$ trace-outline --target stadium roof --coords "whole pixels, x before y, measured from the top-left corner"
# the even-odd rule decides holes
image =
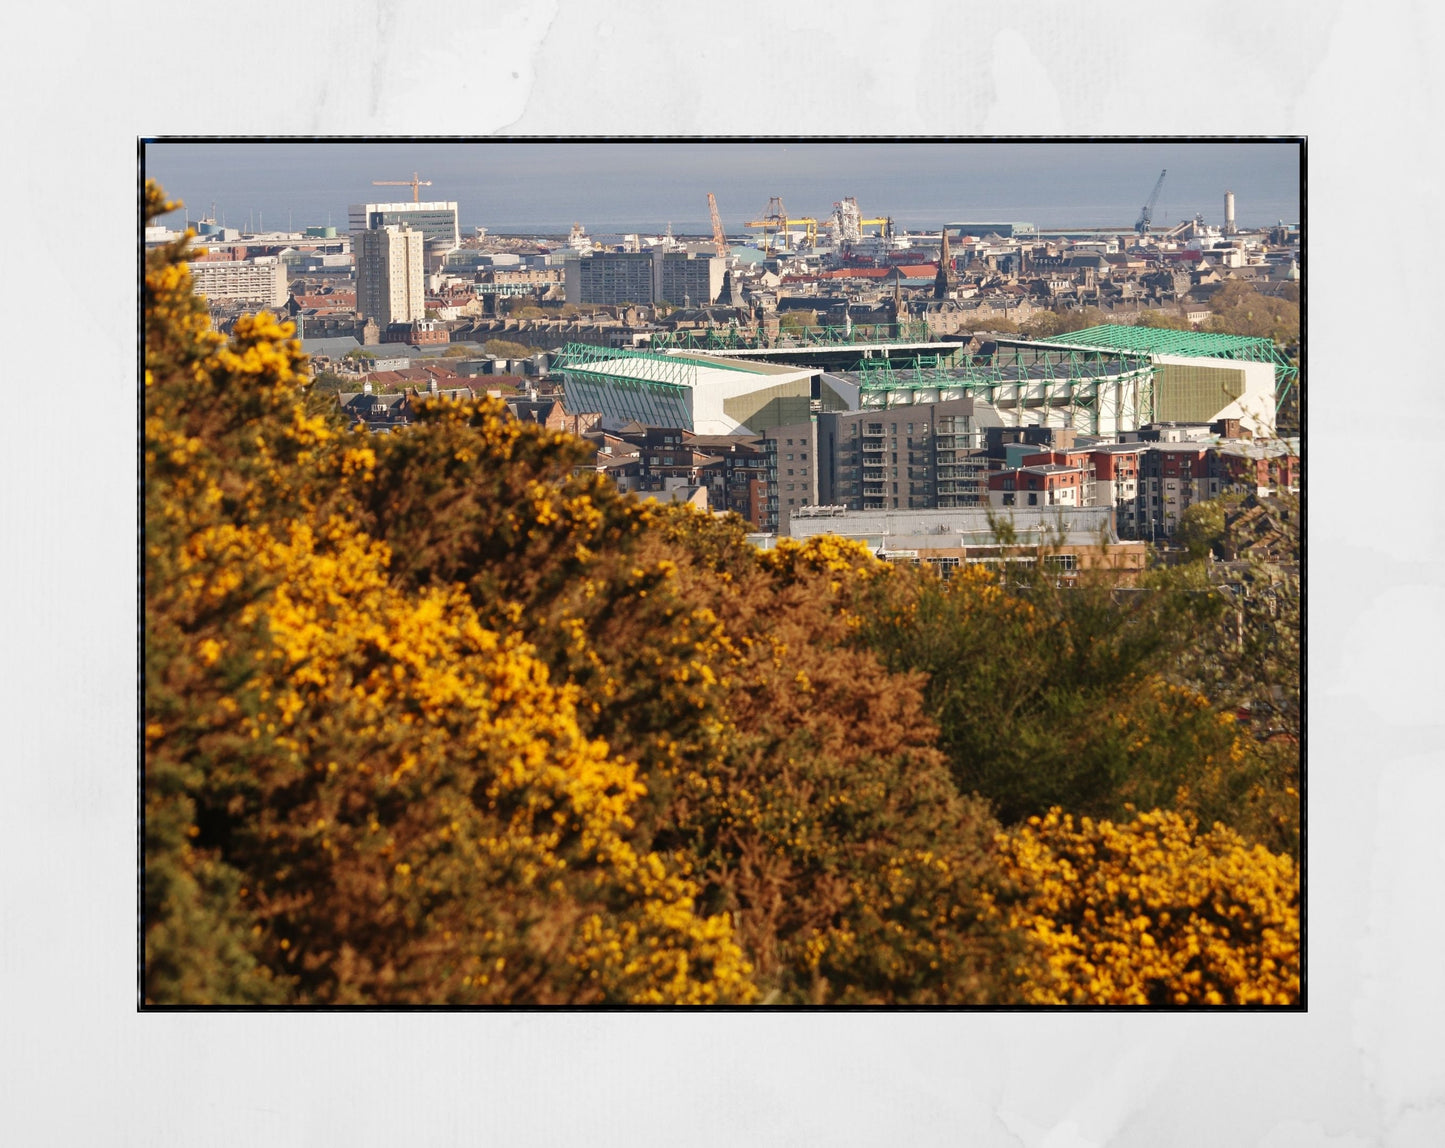
[[[1277,404],[1282,406],[1289,391],[1298,380],[1298,370],[1277,348],[1271,338],[1237,336],[1213,333],[1106,324],[1036,341],[1055,346],[1102,348],[1161,356],[1227,359],[1272,364],[1275,369]]]
[[[1246,359],[1275,361],[1273,341],[1267,338],[1235,336],[1222,334],[1132,326],[1105,324],[1036,341],[1065,345],[1093,347],[1132,351],[1149,354]]]

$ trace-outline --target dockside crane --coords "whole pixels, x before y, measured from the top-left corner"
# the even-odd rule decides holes
[[[762,249],[767,256],[773,253],[773,241],[778,235],[782,235],[786,246],[787,238],[787,216],[781,197],[774,196],[770,199],[767,211],[763,218],[745,222],[744,227],[762,229]]]
[[[376,186],[412,186],[414,203],[419,202],[419,186],[431,186],[432,180],[421,181],[418,176],[415,171],[411,180],[395,181],[371,181]]]
[[[1143,207],[1135,226],[1135,232],[1143,236],[1149,232],[1154,208],[1156,206],[1163,183],[1167,174],[1167,169],[1163,169],[1158,178],[1149,199]]]
[[[782,197],[770,198],[768,211],[762,219],[745,222],[747,228],[761,228],[763,232],[762,239],[764,253],[771,254],[774,248],[773,242],[778,236],[782,236],[782,249],[792,250],[792,235],[790,228],[796,225],[804,228],[804,245],[811,248],[816,246],[819,221],[813,217],[789,218],[783,205]]]
[[[708,192],[708,199],[716,256],[726,258],[729,254],[729,247],[721,220],[714,193]]]

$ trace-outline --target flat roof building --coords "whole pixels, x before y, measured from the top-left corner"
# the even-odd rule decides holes
[[[195,292],[214,302],[226,300],[252,302],[267,308],[281,308],[286,304],[289,294],[286,264],[275,258],[252,260],[224,260],[193,262],[188,264]]]
[[[684,252],[670,252],[657,248],[647,252],[600,253],[566,261],[564,277],[566,302],[605,305],[667,303],[679,306],[703,306],[715,303],[721,291],[727,261],[717,257],[697,257]]]
[[[427,245],[450,251],[461,245],[456,201],[430,201],[426,202],[374,203],[349,205],[349,230],[353,239],[361,232],[393,225],[404,225],[422,234]]]

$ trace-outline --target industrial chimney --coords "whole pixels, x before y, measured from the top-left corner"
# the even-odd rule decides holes
[[[1233,191],[1226,191],[1224,201],[1224,235],[1234,235],[1237,231],[1235,219],[1235,199]]]

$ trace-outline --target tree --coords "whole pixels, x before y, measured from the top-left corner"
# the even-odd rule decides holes
[[[1140,311],[1136,321],[1137,326],[1149,328],[1189,331],[1194,329],[1193,325],[1181,315],[1150,310]]]
[[[1192,503],[1182,513],[1174,535],[1175,542],[1184,547],[1191,561],[1199,561],[1207,558],[1224,538],[1225,528],[1225,503],[1219,499],[1210,499]]]
[[[1298,303],[1282,297],[1260,295],[1249,282],[1239,280],[1231,280],[1222,285],[1210,298],[1212,314],[1206,325],[1206,331],[1243,336],[1271,338],[1278,344],[1298,342],[1300,320]]]
[[[316,394],[334,394],[350,386],[355,386],[355,381],[330,370],[324,370],[316,373],[312,378],[310,384],[310,390]]]
[[[490,339],[484,345],[482,350],[485,354],[499,358],[514,359],[526,358],[536,353],[536,348],[518,342],[500,339]]]
[[[1030,563],[1007,568],[1003,576],[982,565],[963,567],[947,583],[927,572],[892,603],[863,619],[859,632],[892,671],[926,673],[925,708],[940,728],[939,745],[948,756],[958,789],[985,798],[1006,826],[1058,806],[1093,816],[1120,816],[1127,805],[1171,807],[1181,787],[1210,761],[1228,755],[1236,735],[1233,723],[1212,709],[1204,696],[1169,680],[1178,646],[1223,605],[1219,601],[1157,580],[1121,603],[1106,580],[1082,574],[1075,587],[1060,587],[1048,576],[1047,546]]]
[[[1205,692],[1222,711],[1241,716],[1241,735],[1231,757],[1208,762],[1191,780],[1178,805],[1206,824],[1224,820],[1252,841],[1277,852],[1299,855],[1301,814],[1300,785],[1302,730],[1302,628],[1298,497],[1289,495],[1270,499],[1219,500],[1225,511],[1224,528],[1216,546],[1231,562],[1217,566],[1212,592],[1223,605],[1213,622],[1181,647],[1178,679],[1188,688]],[[1261,538],[1269,548],[1256,547]]]
[[[524,427],[488,407],[421,403],[409,432],[378,442],[375,478],[361,494],[366,529],[392,547],[394,577],[417,587],[462,584],[486,624],[512,628],[548,664],[550,677],[578,691],[580,728],[638,765],[647,793],[634,811],[636,848],[677,859],[697,886],[700,912],[731,919],[760,989],[771,999],[804,1003],[994,1000],[1012,936],[987,918],[991,822],[982,806],[959,798],[935,749],[914,680],[891,678],[868,653],[852,649],[852,628],[838,612],[839,598],[886,569],[864,552],[784,545],[769,558],[747,544],[741,519],[648,507],[593,474],[574,474],[585,448],[573,438]]]
[[[1107,320],[1098,308],[1090,307],[1068,309],[1060,307],[1049,311],[1037,312],[1021,324],[1020,331],[1035,338],[1045,338],[1102,324]]]

